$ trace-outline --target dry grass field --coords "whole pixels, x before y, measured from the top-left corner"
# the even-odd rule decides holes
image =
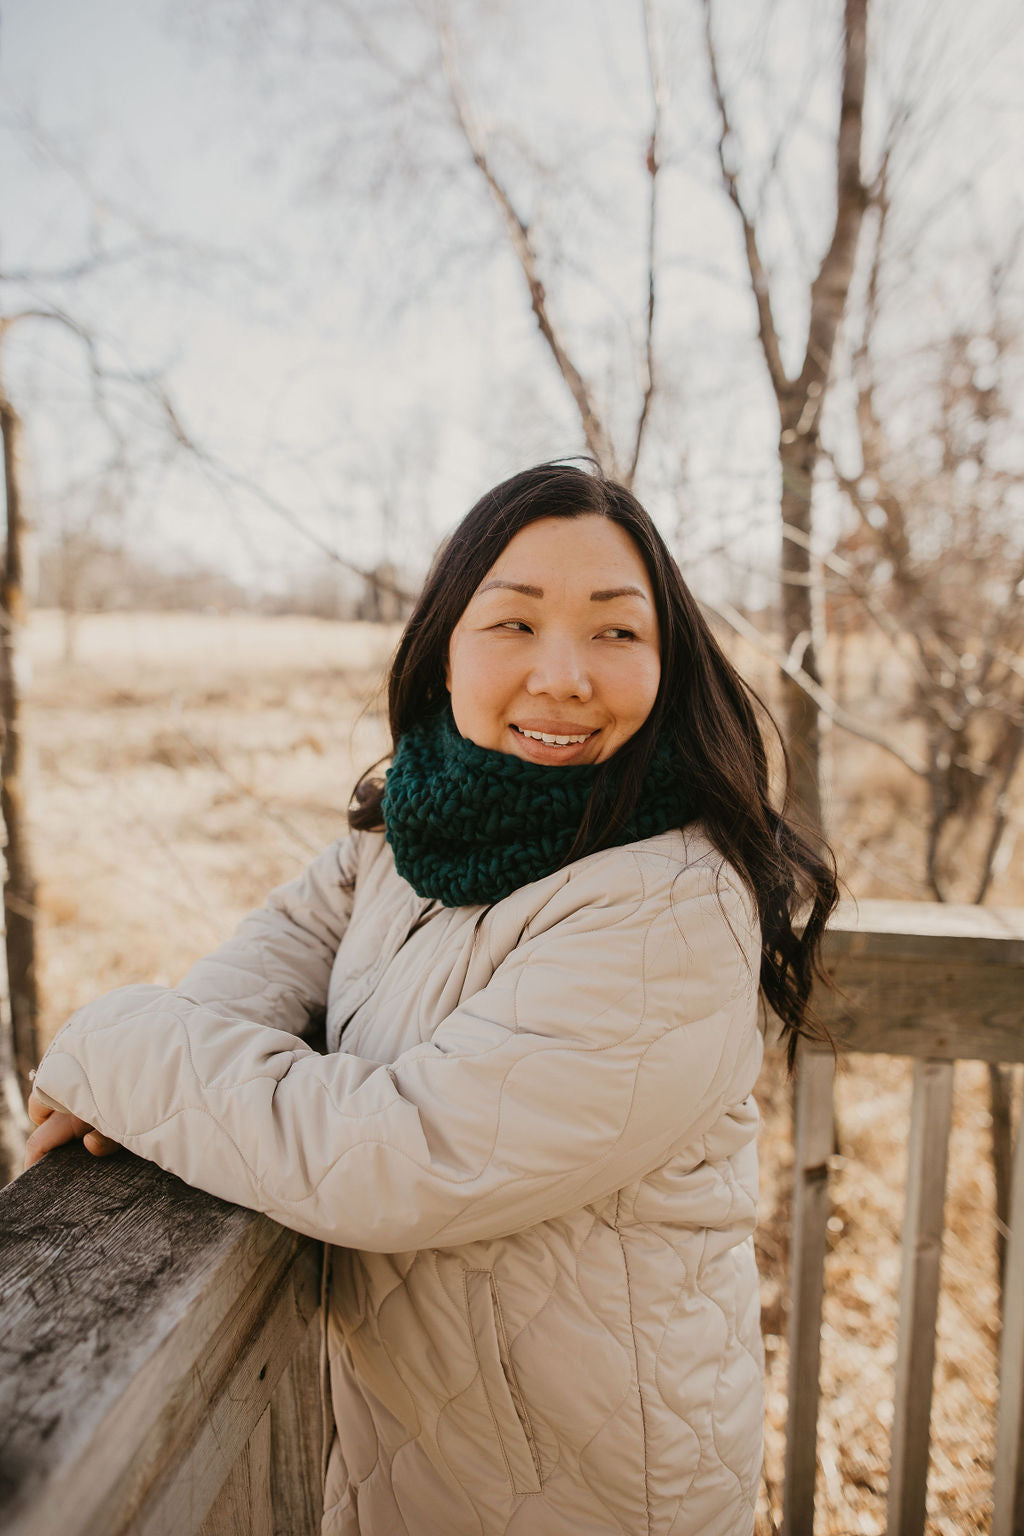
[[[370,703],[396,632],[306,619],[180,615],[101,615],[81,620],[74,663],[65,664],[57,615],[35,614],[28,633],[25,719],[31,828],[40,893],[44,1033],[47,1039],[76,1005],[99,991],[130,981],[172,982],[198,954],[220,942],[242,914],[342,831],[352,780],[384,750],[379,704]],[[883,1531],[910,1076],[901,1062],[857,1060],[842,1067],[838,1091],[841,1154],[835,1161],[823,1361],[818,1536],[866,1536]],[[983,1069],[958,1067],[943,1270],[928,1528],[932,1536],[988,1531],[997,1331],[993,1203]],[[915,896],[917,846],[900,769],[879,761],[870,747],[836,741],[837,783],[848,786],[834,805],[839,841],[855,854],[844,870],[855,895]],[[763,1081],[763,1220],[760,1241],[769,1368],[769,1437],[761,1532],[766,1536],[778,1518],[784,1405],[789,1091],[777,1063],[769,1063]],[[993,903],[1024,903],[1024,890],[1010,863],[1002,870]]]

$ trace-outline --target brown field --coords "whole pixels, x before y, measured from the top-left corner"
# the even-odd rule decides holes
[[[306,619],[180,615],[100,615],[80,620],[74,663],[65,665],[57,615],[35,614],[28,633],[25,718],[30,822],[38,877],[45,1039],[85,998],[126,981],[173,982],[196,955],[220,942],[241,915],[342,831],[352,781],[384,748],[379,706],[368,706],[396,632]],[[823,1354],[818,1536],[866,1536],[883,1532],[910,1075],[901,1061],[856,1059],[841,1070],[837,1101],[842,1155],[835,1160]],[[993,1200],[983,1068],[958,1066],[949,1182],[927,1530],[933,1536],[989,1530],[997,1333]],[[837,734],[834,816],[848,880],[855,895],[922,896],[913,793],[900,766]],[[769,1381],[767,1478],[760,1530],[767,1536],[778,1516],[785,1389],[785,1266],[787,1254],[788,1088],[775,1061],[761,1080],[764,1115],[761,1254]],[[1023,879],[1007,856],[991,902],[1024,904]],[[862,656],[860,682],[867,695],[878,664]]]

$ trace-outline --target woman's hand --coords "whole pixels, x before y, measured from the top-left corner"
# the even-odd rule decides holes
[[[73,1139],[81,1139],[87,1150],[95,1156],[105,1156],[116,1150],[118,1143],[101,1134],[86,1122],[65,1111],[55,1111],[32,1092],[27,1105],[29,1115],[37,1129],[31,1134],[26,1145],[24,1168],[27,1169],[56,1147]]]

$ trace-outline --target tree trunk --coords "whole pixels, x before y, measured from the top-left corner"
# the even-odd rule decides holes
[[[781,548],[781,599],[783,642],[786,650],[810,677],[821,682],[814,636],[813,588],[814,575],[809,545],[812,525],[812,483],[818,448],[816,437],[785,425],[780,438],[782,543]],[[794,817],[810,831],[817,832],[822,825],[820,784],[821,734],[819,711],[804,689],[786,675],[782,677],[782,694],[787,743],[791,761],[790,787]],[[786,535],[790,528],[802,536],[798,541]]]
[[[1011,1068],[990,1063],[988,1071],[991,1118],[991,1153],[995,1184],[996,1218],[996,1259],[1001,1300],[1004,1290],[1007,1242],[1007,1233],[1009,1229],[1013,1142],[1013,1094],[1014,1080]]]
[[[31,1128],[22,1098],[15,1066],[4,947],[0,942],[0,1187],[9,1183],[21,1170],[25,1144]]]
[[[24,823],[18,688],[15,673],[16,632],[23,610],[22,509],[18,461],[20,421],[10,401],[0,393],[0,425],[3,447],[7,535],[0,593],[0,785],[0,815],[6,835],[6,877],[4,887],[6,950],[14,1066],[23,1097],[27,1098],[30,1088],[29,1074],[38,1061],[35,914],[36,893]]]

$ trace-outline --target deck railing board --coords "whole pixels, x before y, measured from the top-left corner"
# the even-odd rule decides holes
[[[125,1153],[98,1163],[77,1146],[61,1149],[0,1195],[0,1536],[317,1536],[321,1512],[320,1245],[193,1189]],[[915,1061],[888,1536],[918,1536],[924,1527],[931,1385],[953,1064],[958,1058],[1007,1063],[1024,1061],[1024,912],[868,901],[840,912],[826,942],[840,991],[817,999],[841,1050],[907,1056]],[[813,1534],[821,1320],[833,1126],[833,1056],[803,1047],[796,1096],[789,1396],[783,1536]],[[1002,1335],[992,1536],[1024,1536],[1024,1136],[1018,1131],[1014,1160]]]
[[[271,1402],[271,1459],[270,1494],[277,1532],[297,1536],[319,1536],[321,1526],[325,1428],[330,1428],[329,1409],[326,1427],[321,1377],[322,1314],[318,1314],[283,1373]]]
[[[265,1409],[277,1379],[311,1324],[319,1302],[317,1246],[258,1215],[214,1199],[126,1153],[99,1162],[77,1145],[59,1149],[4,1191],[0,1246],[3,1299],[0,1321],[0,1502],[3,1536],[115,1536],[124,1531],[172,1530],[175,1536],[193,1536],[231,1469],[231,1452],[218,1459],[204,1437],[212,1420],[241,1450]],[[189,1466],[189,1491],[180,1483],[172,1514],[161,1492]],[[318,1425],[308,1427],[319,1457]]]
[[[944,1207],[953,1098],[953,1063],[945,1061],[917,1060],[914,1067],[903,1244],[903,1259],[888,1501],[888,1536],[924,1536],[931,1411]]]
[[[940,904],[867,901],[842,905],[826,938],[826,957],[838,990],[819,994],[816,1004],[840,1051],[905,1056],[914,1061],[915,1084],[904,1235],[904,1261],[887,1536],[916,1536],[924,1529],[942,1212],[954,1061],[961,1059],[1003,1064],[1024,1062],[1024,910]],[[994,1496],[1000,1525],[993,1524],[992,1536],[1024,1536],[1024,1154],[1018,1130],[1001,1350],[1002,1367]],[[815,1419],[807,1430],[808,1412],[800,1413],[801,1432],[816,1442],[817,1381],[794,1371],[791,1359],[783,1524],[784,1536],[812,1536],[814,1483],[800,1453],[790,1448],[796,1414],[794,1390],[815,1402]],[[806,1326],[799,1292],[815,1290],[805,1271],[825,1257],[817,1230],[828,1208],[827,1166],[817,1196],[821,1203],[813,1230],[794,1221],[790,1338],[795,1340]],[[797,1090],[793,1139],[800,1145],[803,1117],[811,1106],[819,1136],[825,1108],[817,1097]],[[803,1073],[813,1072],[825,1053],[812,1049],[801,1052]],[[794,1196],[800,1195],[800,1163],[794,1175]]]
[[[1000,1343],[999,1372],[1000,1387],[996,1435],[996,1455],[991,1536],[1024,1536],[1024,1120],[1018,1126],[1011,1188],[1010,1231],[1007,1247],[1004,1293],[1004,1316]]]
[[[262,1420],[267,1418],[277,1383],[313,1321],[320,1301],[316,1267],[310,1264],[297,1289],[292,1254],[283,1248],[284,1263],[275,1261],[276,1273],[262,1272],[246,1290],[209,1349],[195,1360],[180,1411],[181,1436],[188,1437],[187,1449],[166,1458],[166,1464],[148,1492],[143,1510],[132,1519],[132,1536],[181,1536],[182,1529],[198,1529]],[[269,1503],[268,1461],[263,1474]]]
[[[833,1150],[833,1058],[819,1053],[808,1053],[803,1059],[796,1089],[793,1210],[793,1238],[790,1283],[789,1362],[784,1497],[782,1536],[809,1536],[813,1529],[814,1491],[817,1465],[816,1444],[821,1325],[828,1215],[828,1160]]]
[[[900,1056],[1007,1063],[1024,1062],[1024,911],[926,903],[867,901],[844,904],[826,938],[825,953],[838,990],[818,996],[816,1005],[843,1050]]]
[[[271,1478],[271,1413],[269,1407],[263,1414],[242,1450],[235,1460],[227,1478],[200,1530],[200,1536],[275,1536],[275,1527]],[[285,1526],[282,1530],[290,1532],[293,1527]]]

